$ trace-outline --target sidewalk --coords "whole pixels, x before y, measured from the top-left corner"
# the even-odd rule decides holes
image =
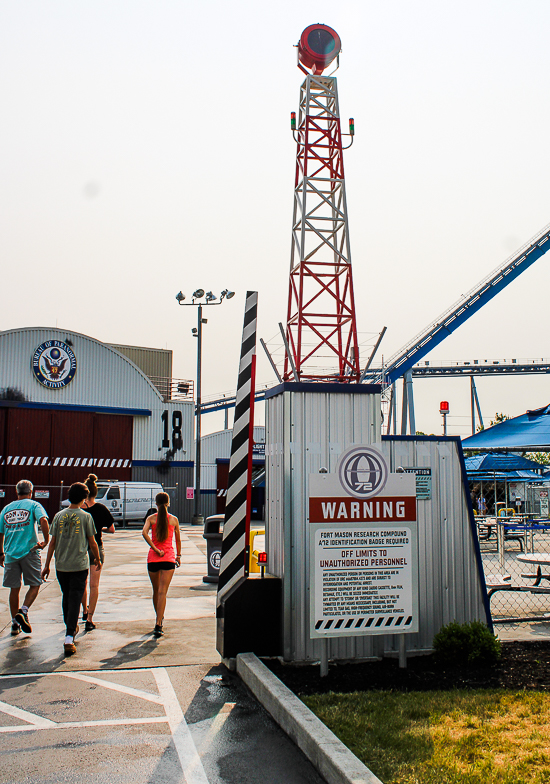
[[[44,586],[29,614],[33,633],[11,638],[6,589],[0,588],[0,703],[2,784],[105,784],[231,784],[324,784],[322,779],[300,751],[250,694],[239,678],[225,669],[215,648],[215,586],[201,582],[206,572],[205,542],[200,528],[182,525],[182,565],[176,571],[169,591],[165,623],[166,636],[157,641],[152,636],[154,621],[150,583],[146,569],[147,548],[138,530],[119,531],[112,537],[105,537],[106,561],[100,584],[100,599],[94,619],[98,629],[77,635],[77,654],[65,659],[60,590],[54,577]]]
[[[77,654],[66,659],[63,651],[64,629],[62,619],[60,590],[53,571],[28,614],[34,633],[11,638],[8,604],[8,589],[0,588],[0,673],[45,672],[61,670],[164,666],[220,662],[220,658],[215,648],[215,608],[216,586],[201,582],[206,572],[206,544],[200,527],[182,526],[182,566],[176,570],[169,590],[165,620],[165,636],[158,641],[151,636],[155,621],[151,597],[151,586],[146,567],[147,546],[138,530],[118,530],[114,536],[104,535],[106,562],[101,576],[99,601],[94,619],[97,629],[89,633],[80,632],[77,638]]]

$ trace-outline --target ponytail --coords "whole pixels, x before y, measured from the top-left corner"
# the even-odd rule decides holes
[[[90,500],[96,497],[98,493],[98,488],[96,483],[98,477],[93,474],[89,474],[84,483],[88,489],[88,493]]]
[[[162,543],[168,538],[169,530],[169,521],[167,508],[169,503],[169,497],[167,493],[161,492],[156,495],[155,500],[158,509],[156,522],[155,535],[157,542]]]

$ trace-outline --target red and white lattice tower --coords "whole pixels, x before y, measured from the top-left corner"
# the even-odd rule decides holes
[[[312,25],[303,32],[299,46],[299,66],[307,76],[301,87],[298,123],[292,114],[292,125],[297,144],[297,154],[286,338],[290,355],[285,354],[284,380],[359,382],[360,369],[353,286],[344,172],[342,139],[336,77],[320,75],[322,71],[340,52],[340,39],[335,31],[324,25]],[[353,121],[350,120],[350,134],[353,134]],[[305,70],[300,63],[310,69],[312,74]]]

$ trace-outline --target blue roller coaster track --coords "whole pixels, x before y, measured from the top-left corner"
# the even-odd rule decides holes
[[[467,320],[514,280],[550,249],[550,223],[511,256],[500,266],[484,278],[481,282],[449,308],[434,322],[413,338],[401,349],[390,358],[383,368],[370,368],[363,380],[368,383],[379,382],[391,384],[401,377]]]
[[[492,373],[548,373],[548,364],[543,360],[525,365],[510,364],[498,367],[466,366],[461,368],[444,366],[413,367],[438,345],[550,249],[550,223],[472,289],[411,340],[390,358],[383,368],[377,367],[369,368],[363,379],[364,383],[382,383],[386,386],[391,385],[411,369],[414,377],[426,376],[477,375]],[[201,408],[203,413],[232,408],[235,404],[235,397],[229,396],[204,403]],[[265,389],[256,393],[255,398],[258,401],[265,399]]]

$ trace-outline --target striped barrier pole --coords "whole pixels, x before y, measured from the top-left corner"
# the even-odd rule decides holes
[[[246,299],[233,431],[220,565],[217,598],[218,608],[223,602],[224,598],[233,587],[248,576],[247,547],[250,524],[252,460],[254,415],[257,314],[257,292],[247,292]]]

